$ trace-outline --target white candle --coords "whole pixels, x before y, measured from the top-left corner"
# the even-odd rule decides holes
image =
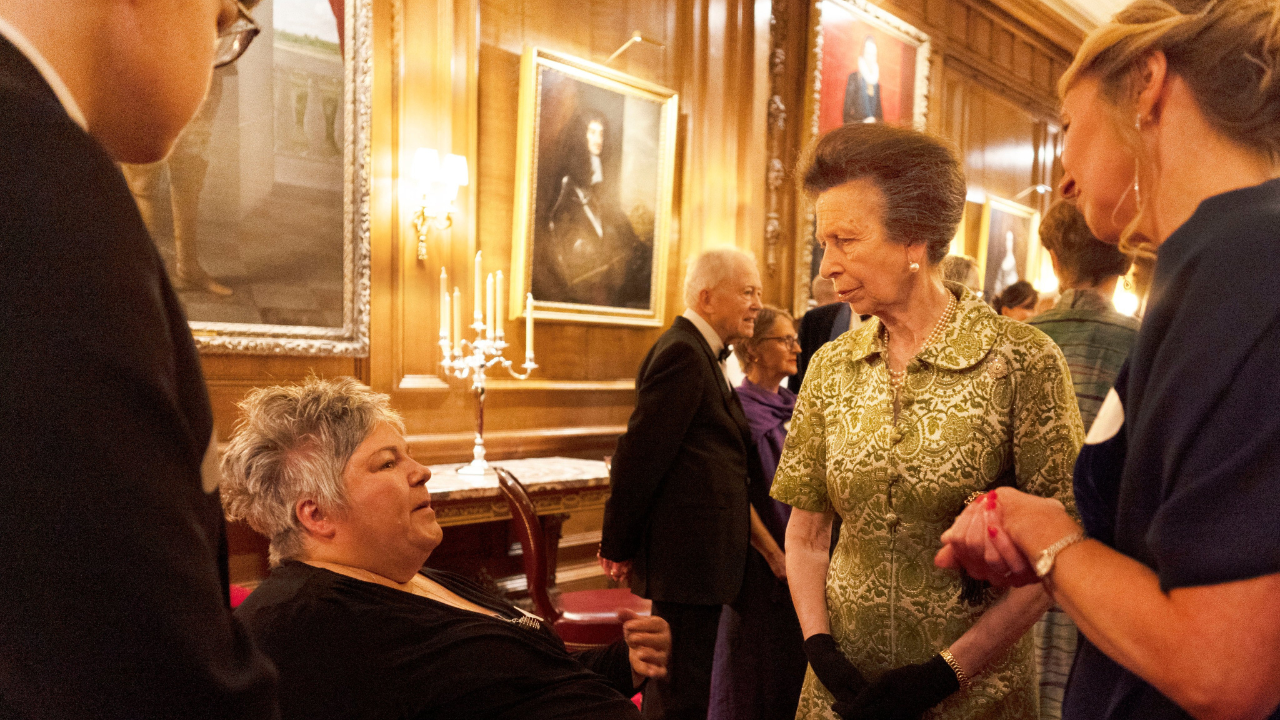
[[[474,264],[474,291],[473,314],[474,322],[479,323],[483,321],[482,308],[482,298],[481,294],[482,290],[482,254],[480,250],[476,252]]]
[[[486,277],[486,304],[485,308],[486,328],[486,336],[492,339],[494,335],[494,304],[495,296],[494,277],[492,273]]]
[[[500,269],[496,274],[495,286],[496,290],[494,329],[496,333],[496,338],[500,340],[504,338],[504,324],[505,316],[503,274]]]
[[[440,277],[440,302],[439,333],[442,339],[448,344],[450,341],[450,323],[451,315],[449,307],[448,278],[445,268],[442,266]]]
[[[533,336],[533,298],[531,292],[526,294],[526,355],[527,359],[531,359],[534,355]]]
[[[455,286],[453,292],[453,301],[452,305],[453,317],[453,334],[454,351],[456,355],[461,355],[462,332],[461,327],[461,310],[460,289]]]

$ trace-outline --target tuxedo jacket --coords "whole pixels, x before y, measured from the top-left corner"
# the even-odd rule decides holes
[[[651,349],[641,365],[637,379],[637,404],[612,460],[612,493],[606,505],[601,548],[602,557],[617,561],[633,560],[631,587],[639,595],[660,601],[710,605],[733,602],[741,588],[749,544],[749,491],[766,492],[758,456],[751,442],[748,422],[707,343],[693,323],[679,316]]]
[[[789,378],[788,387],[794,392],[799,393],[809,362],[818,349],[828,341],[836,320],[843,305],[838,301],[810,309],[801,318],[797,329],[797,333],[801,349],[797,362],[798,372]]]
[[[61,718],[261,718],[274,716],[274,671],[249,641],[227,606],[226,555],[215,459],[211,454],[212,418],[199,361],[186,320],[120,170],[100,145],[71,119],[39,72],[13,45],[0,37],[0,598],[0,717]]]

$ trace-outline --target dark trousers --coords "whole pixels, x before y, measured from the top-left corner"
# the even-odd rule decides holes
[[[716,641],[722,605],[697,605],[659,601],[653,601],[651,613],[666,620],[670,626],[672,639],[667,679],[648,683],[645,693],[642,716],[652,720],[705,720],[707,716]]]

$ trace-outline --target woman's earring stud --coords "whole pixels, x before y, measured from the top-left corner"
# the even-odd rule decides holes
[[[913,262],[909,264],[909,271],[913,273],[918,272],[920,268],[920,264],[917,262]]]

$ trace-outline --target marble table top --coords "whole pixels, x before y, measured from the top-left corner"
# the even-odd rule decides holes
[[[602,461],[559,457],[491,461],[491,465],[503,467],[514,475],[532,495],[541,492],[562,492],[566,490],[609,486],[608,473]],[[483,476],[457,474],[457,470],[466,464],[430,465],[432,476],[427,486],[431,493],[434,502],[468,500],[501,497],[496,474],[489,473]]]

